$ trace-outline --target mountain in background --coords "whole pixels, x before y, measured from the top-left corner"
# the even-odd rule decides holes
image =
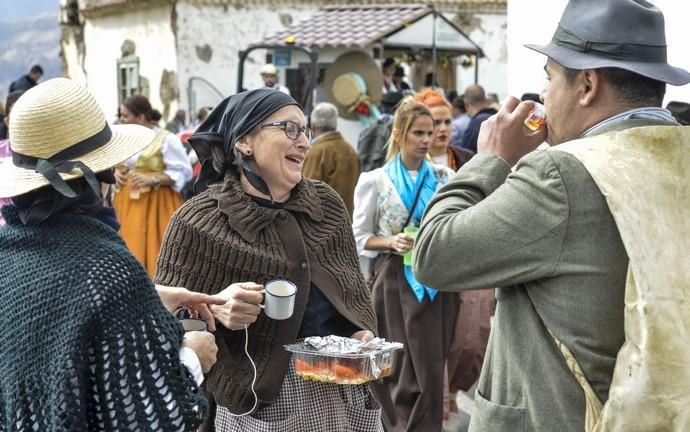
[[[0,100],[4,103],[11,82],[28,73],[32,65],[40,64],[44,71],[44,75],[41,81],[52,78],[62,76],[60,52],[60,44],[61,30],[58,20],[58,12],[48,12],[26,20],[0,23]]]

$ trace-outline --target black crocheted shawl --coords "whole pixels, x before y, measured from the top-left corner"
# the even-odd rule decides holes
[[[8,224],[0,230],[0,431],[191,431],[196,429],[206,412],[207,404],[189,372],[179,359],[183,330],[173,316],[165,310],[145,270],[132,256],[116,232],[93,217],[70,214],[55,215],[40,225],[23,226],[14,207],[5,205],[2,212]]]

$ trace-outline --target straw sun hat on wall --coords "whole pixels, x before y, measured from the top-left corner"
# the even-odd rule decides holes
[[[14,106],[10,119],[10,138],[12,157],[0,165],[0,197],[13,197],[50,184],[64,196],[73,196],[75,192],[63,181],[85,176],[92,186],[97,182],[93,174],[110,168],[124,161],[149,145],[155,134],[151,129],[136,125],[117,125],[110,127],[106,122],[104,114],[93,96],[85,88],[74,81],[63,78],[55,78],[40,84],[24,93]]]
[[[382,95],[383,81],[380,69],[371,57],[364,52],[356,51],[350,51],[339,56],[333,64],[328,67],[324,79],[324,87],[326,99],[337,107],[341,117],[356,120],[359,116],[352,108],[363,96],[374,105],[379,103]]]

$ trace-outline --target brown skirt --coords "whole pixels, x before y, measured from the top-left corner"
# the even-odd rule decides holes
[[[458,293],[460,304],[448,358],[447,366],[450,392],[454,393],[460,390],[468,391],[478,378],[481,370],[490,332],[490,319],[493,314],[496,302],[494,289],[466,291]]]
[[[433,301],[426,297],[420,304],[404,277],[402,256],[387,254],[378,257],[372,283],[372,299],[377,317],[379,335],[389,340],[403,343],[406,347],[395,354],[393,365],[393,375],[372,383],[371,388],[381,407],[384,427],[387,432],[412,431],[436,432],[442,430],[444,379],[444,369],[458,308],[458,296],[454,293],[439,292]]]

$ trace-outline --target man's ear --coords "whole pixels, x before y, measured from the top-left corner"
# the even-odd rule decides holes
[[[594,101],[602,92],[603,78],[599,71],[592,69],[584,69],[579,77],[582,91],[579,103],[583,106],[591,106]]]

